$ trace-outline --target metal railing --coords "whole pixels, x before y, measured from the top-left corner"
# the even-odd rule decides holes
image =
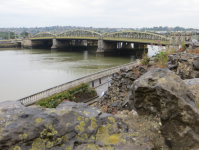
[[[119,66],[108,69],[98,72],[85,76],[69,82],[53,87],[48,89],[31,95],[20,99],[17,101],[19,101],[25,106],[27,106],[33,104],[41,99],[52,96],[52,95],[65,91],[70,88],[78,85],[82,83],[86,83],[90,82],[91,83],[96,80],[100,81],[99,80],[99,79],[110,75],[119,71],[120,71],[121,68],[128,67],[128,68],[134,66],[132,65],[136,65],[140,62],[136,61],[134,62]]]

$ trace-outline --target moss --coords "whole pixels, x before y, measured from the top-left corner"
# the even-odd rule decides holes
[[[42,120],[40,116],[39,118],[35,120],[35,123],[40,123]]]
[[[115,119],[112,117],[108,117],[109,121],[113,123],[115,123]]]
[[[16,146],[15,145],[14,150],[20,150],[22,149],[18,146]]]
[[[66,148],[64,149],[67,150],[72,150],[72,146],[73,145],[69,146]]]
[[[91,120],[91,124],[88,128],[91,130],[93,130],[98,126],[96,122],[97,121],[96,118],[92,117],[90,118]]]

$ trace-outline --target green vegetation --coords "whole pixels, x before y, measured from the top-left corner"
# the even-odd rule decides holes
[[[61,93],[56,94],[50,97],[45,98],[37,102],[36,105],[37,105],[47,108],[56,108],[61,102],[65,101],[69,101],[80,102],[81,98],[81,95],[86,95],[90,97],[91,98],[97,95],[96,91],[95,89],[90,87],[89,84],[90,83],[83,83],[79,85],[71,88],[66,91],[65,91]],[[76,96],[77,94],[78,96],[78,97]]]
[[[15,37],[18,38],[19,36],[13,32],[5,31],[7,32],[0,31],[0,38],[3,39],[9,39],[10,36],[10,39],[15,39]]]
[[[21,36],[24,37],[28,36],[28,32],[25,31],[21,33]]]
[[[158,43],[158,50],[159,51],[155,52],[155,55],[157,59],[157,67],[161,68],[165,68],[166,67],[165,63],[167,62],[168,58],[168,56],[174,53],[179,52],[184,52],[186,49],[185,42],[182,42],[181,48],[180,49],[174,48],[171,49],[167,48],[163,48],[161,44],[160,45],[160,41],[158,41],[159,45]],[[141,63],[141,65],[147,65],[149,61],[149,59],[148,55],[144,52],[142,56]],[[187,51],[190,53],[197,53],[195,54],[199,53],[199,51],[197,50],[191,52]],[[153,45],[151,42],[151,46],[153,49]]]
[[[144,53],[142,55],[142,59],[140,61],[142,66],[143,65],[147,65],[149,61],[149,57],[147,53],[146,54],[144,50]]]

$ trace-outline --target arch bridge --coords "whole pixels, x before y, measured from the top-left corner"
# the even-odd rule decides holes
[[[86,45],[85,42],[90,41],[94,41],[98,47],[97,53],[98,52],[103,52],[115,49],[122,48],[132,48],[130,43],[134,43],[134,47],[138,48],[143,47],[143,45],[149,44],[151,43],[156,44],[169,45],[170,43],[170,38],[160,35],[148,32],[130,31],[126,31],[110,33],[100,33],[88,30],[82,30],[79,29],[75,30],[68,30],[59,34],[54,34],[47,32],[42,32],[23,40],[29,40],[29,42],[24,42],[24,45],[33,46],[35,42],[36,43],[43,43],[40,41],[46,41],[51,40],[52,45],[51,49],[63,48],[71,45],[72,42],[76,44],[73,45],[77,45],[81,46]]]

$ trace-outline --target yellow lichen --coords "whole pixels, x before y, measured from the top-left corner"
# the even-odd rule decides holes
[[[52,124],[47,124],[49,125],[45,125],[47,129],[45,129],[40,133],[40,137],[44,137],[45,136],[50,137],[55,135],[56,133],[57,135],[57,131],[54,129]]]
[[[72,150],[72,146],[73,145],[69,146],[66,148],[64,149],[67,150]]]
[[[96,118],[92,117],[90,118],[91,120],[91,124],[88,128],[90,129],[88,130],[94,130],[97,126],[96,120],[97,122]]]
[[[196,104],[199,109],[199,103]]]
[[[62,139],[66,142],[68,142],[68,138],[67,134],[63,136],[62,135]]]
[[[78,120],[80,121],[85,119],[82,118],[82,116],[78,116]]]
[[[90,112],[86,111],[82,112],[86,115],[90,114]]]
[[[20,138],[25,140],[26,138],[27,140],[28,134],[20,134],[19,137]]]
[[[96,135],[96,139],[101,141],[103,143],[107,145],[111,145],[110,144],[114,145],[118,144],[118,143],[121,139],[122,134],[121,136],[121,134],[114,134],[110,135],[109,131],[110,133],[110,130],[115,126],[107,123],[107,125],[105,126],[101,126],[99,127]]]
[[[66,126],[66,127],[71,126],[71,123],[67,123]]]
[[[107,142],[111,144],[115,144],[119,143],[121,135],[122,134],[113,134],[115,135],[111,135],[108,139]]]
[[[53,147],[53,142],[48,141],[46,145],[47,148],[49,148]]]
[[[80,131],[83,132],[84,130],[85,123],[86,122],[82,121],[80,123]]]
[[[87,118],[85,118],[85,121],[88,122],[90,120]]]
[[[112,117],[108,117],[109,121],[113,123],[115,123],[115,119]]]
[[[37,138],[33,141],[32,145],[32,149],[29,150],[41,150],[45,149],[45,143],[41,138]]]
[[[20,150],[22,149],[18,146],[15,146],[14,150]]]
[[[56,112],[56,109],[54,109],[52,110],[47,114],[50,114]]]
[[[1,120],[4,120],[4,117],[0,117]]]
[[[99,146],[92,143],[90,144],[88,144],[88,148],[91,150],[100,150],[98,148]]]
[[[42,120],[40,116],[39,118],[35,120],[35,123],[40,123]]]
[[[13,119],[16,119],[17,117],[17,115],[15,115],[14,114]]]
[[[82,135],[76,135],[76,136],[78,139],[83,141],[88,139],[88,137],[86,133]]]
[[[80,126],[78,125],[76,125],[75,128],[75,130],[80,130]]]
[[[7,126],[13,122],[6,122],[5,126]]]

